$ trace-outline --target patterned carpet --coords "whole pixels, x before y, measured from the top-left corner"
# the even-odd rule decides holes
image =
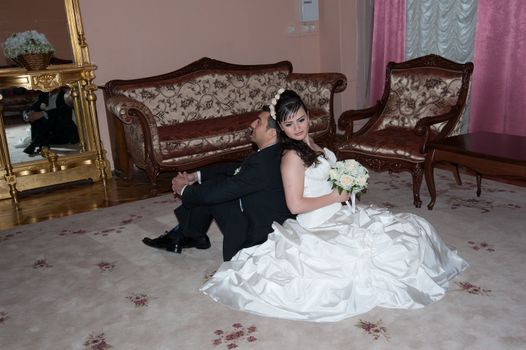
[[[449,293],[439,302],[419,310],[394,310],[377,308],[365,314],[336,323],[321,324],[265,318],[231,310],[200,294],[198,289],[221,263],[221,235],[214,225],[210,233],[212,248],[205,251],[190,249],[178,255],[149,248],[141,243],[143,236],[155,237],[175,224],[173,209],[177,204],[171,194],[0,232],[0,350],[39,349],[70,349],[93,350],[118,349],[447,349],[523,349],[526,342],[526,281],[524,270],[526,263],[526,235],[525,228],[526,188],[484,180],[481,197],[476,197],[474,179],[464,174],[462,186],[456,185],[451,174],[440,170],[436,172],[438,195],[434,210],[424,209],[429,200],[424,183],[422,191],[424,207],[416,210],[412,205],[410,175],[403,174],[372,173],[368,192],[362,198],[360,205],[374,204],[389,207],[393,212],[410,211],[429,219],[448,244],[454,246],[471,266],[451,283]]]

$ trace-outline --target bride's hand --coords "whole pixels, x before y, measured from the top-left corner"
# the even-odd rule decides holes
[[[333,189],[333,194],[335,198],[335,202],[339,203],[343,202],[348,201],[350,197],[350,193],[346,191],[342,191],[342,192],[340,195],[337,189]]]

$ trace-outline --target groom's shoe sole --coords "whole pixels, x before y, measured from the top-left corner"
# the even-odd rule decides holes
[[[203,249],[207,249],[211,247],[211,244],[208,236],[204,236],[197,239],[189,238],[184,238],[184,239],[182,243],[182,248],[190,248]]]

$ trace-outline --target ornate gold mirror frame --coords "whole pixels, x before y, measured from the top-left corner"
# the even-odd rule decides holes
[[[11,162],[4,125],[3,107],[0,102],[0,199],[11,198],[18,207],[18,192],[38,188],[81,180],[102,181],[106,184],[106,179],[111,177],[110,168],[105,156],[100,139],[96,107],[96,86],[93,82],[95,76],[94,72],[96,68],[90,61],[87,43],[84,34],[81,18],[79,0],[64,0],[67,15],[70,37],[74,60],[73,64],[50,65],[47,69],[38,71],[28,71],[23,68],[14,68],[0,69],[0,88],[22,87],[31,90],[37,90],[48,92],[62,86],[67,86],[71,88],[76,116],[76,120],[80,138],[80,153],[59,156],[55,153],[44,148],[37,160],[13,164]]]

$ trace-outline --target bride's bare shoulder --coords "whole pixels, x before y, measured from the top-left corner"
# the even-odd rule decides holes
[[[286,160],[300,159],[300,157],[297,152],[297,151],[289,149],[283,152],[282,159],[282,163],[285,159]]]
[[[298,154],[295,150],[285,150],[283,154],[281,162],[282,166],[291,166],[299,164],[302,164],[302,160]]]

